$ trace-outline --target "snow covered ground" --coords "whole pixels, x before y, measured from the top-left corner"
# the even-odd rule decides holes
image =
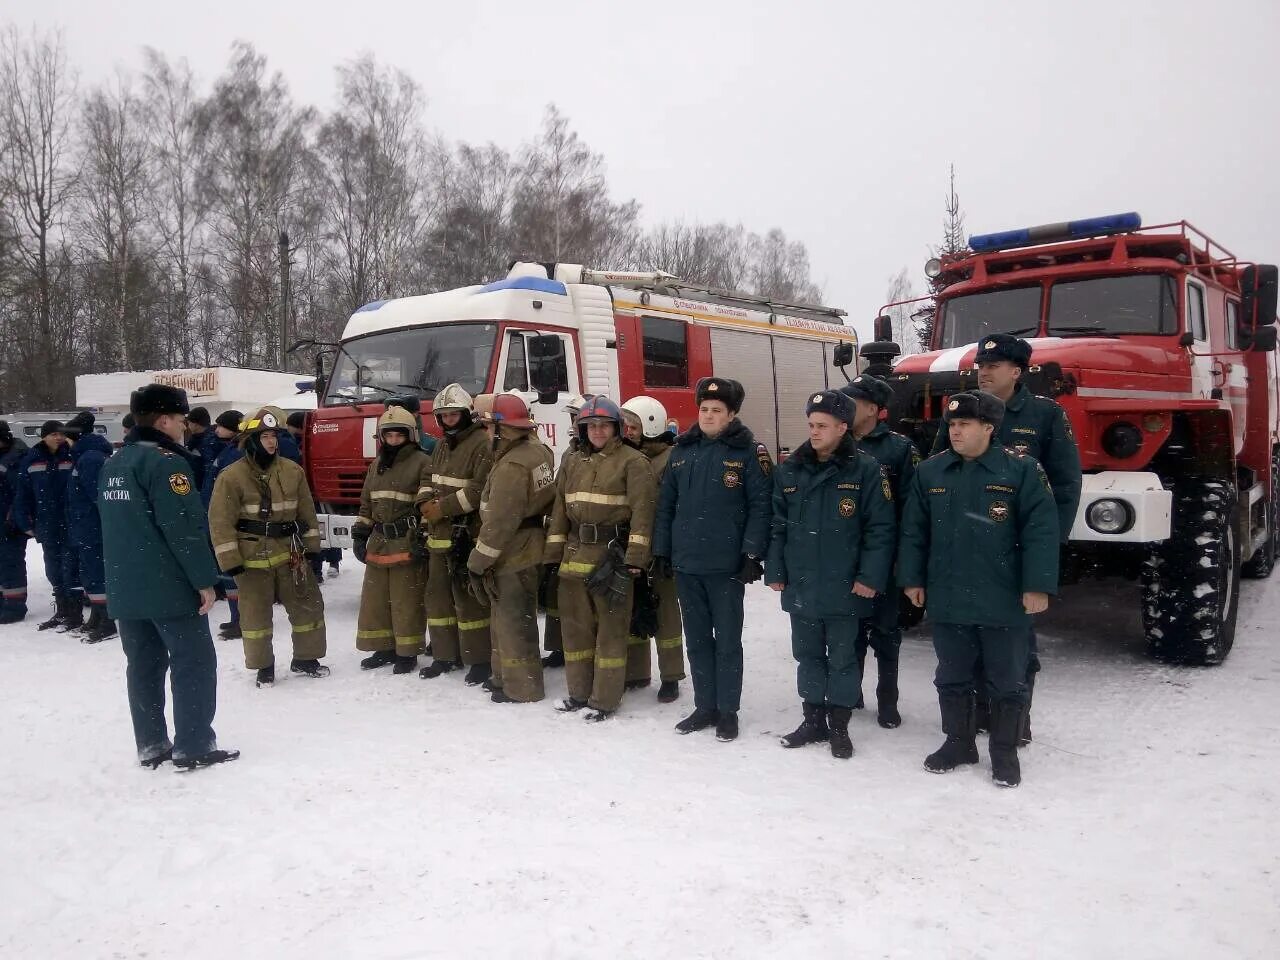
[[[798,721],[786,620],[771,592],[750,588],[742,739],[731,745],[671,731],[692,700],[659,706],[652,689],[630,695],[617,719],[594,726],[541,705],[497,706],[454,674],[432,681],[360,671],[352,637],[362,568],[351,560],[327,586],[332,677],[321,682],[285,675],[273,690],[255,690],[237,642],[220,643],[219,744],[243,750],[240,762],[188,775],[139,769],[133,755],[119,642],[92,647],[26,624],[0,628],[0,957],[205,957],[583,957],[923,957],[1222,958],[1280,956],[1280,641],[1280,582],[1246,583],[1235,650],[1221,669],[1173,669],[1144,659],[1130,588],[1078,588],[1040,624],[1044,670],[1036,695],[1035,744],[1022,752],[1023,787],[997,790],[984,765],[942,777],[924,773],[920,761],[940,740],[927,635],[917,631],[903,644],[903,728],[884,732],[869,711],[854,715],[855,758],[837,762],[821,747],[784,752],[775,740]],[[29,554],[34,614],[46,614],[37,547]],[[549,673],[548,697],[564,695],[559,671]],[[277,637],[277,659],[288,662],[288,642]]]

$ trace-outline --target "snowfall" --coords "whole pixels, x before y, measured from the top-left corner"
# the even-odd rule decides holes
[[[497,706],[456,672],[431,681],[359,669],[353,638],[362,568],[351,559],[325,586],[332,676],[322,681],[285,674],[273,689],[256,689],[237,641],[219,642],[218,744],[243,751],[240,761],[189,774],[141,769],[134,758],[119,642],[84,646],[73,635],[35,630],[49,608],[37,546],[28,555],[32,616],[0,631],[0,811],[0,957],[20,958],[604,958],[613,957],[1232,958],[1280,956],[1280,580],[1245,583],[1234,649],[1224,666],[1200,670],[1159,665],[1145,658],[1132,586],[1073,587],[1039,624],[1044,669],[1036,691],[1033,745],[1021,751],[1023,786],[1013,791],[992,786],[987,760],[943,777],[924,772],[921,759],[941,742],[927,624],[907,635],[902,648],[902,727],[879,729],[872,710],[854,713],[854,759],[835,761],[824,746],[783,751],[776,740],[799,720],[787,619],[764,587],[749,588],[741,739],[720,744],[710,732],[681,737],[671,727],[693,704],[687,681],[676,704],[657,704],[654,688],[630,693],[616,717],[599,725],[551,709],[564,690],[563,671],[548,671],[546,702]],[[289,659],[286,620],[277,607],[277,659]]]

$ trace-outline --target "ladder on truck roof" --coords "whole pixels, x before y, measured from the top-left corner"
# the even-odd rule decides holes
[[[692,300],[729,306],[749,306],[757,308],[766,308],[768,312],[811,317],[825,322],[843,325],[846,311],[838,308],[820,305],[795,303],[737,291],[731,291],[686,281],[663,271],[604,271],[581,268],[581,283],[624,287],[661,295],[682,297]]]

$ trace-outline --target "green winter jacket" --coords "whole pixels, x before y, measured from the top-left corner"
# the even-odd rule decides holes
[[[936,622],[996,626],[1018,626],[1030,622],[1021,602],[1023,592],[1057,593],[1059,547],[1057,513],[1044,471],[1035,459],[1017,455],[993,444],[981,457],[968,462],[950,449],[927,460],[918,466],[904,505],[899,544],[898,575],[903,588],[925,587],[927,615]]]
[[[123,446],[100,468],[98,504],[102,530],[108,612],[114,619],[167,619],[197,615],[199,606],[198,590],[212,587],[219,577],[211,546],[203,506],[189,462],[170,439],[156,430],[140,427],[130,432]]]
[[[994,440],[1015,453],[1027,455],[1039,461],[1047,476],[1057,508],[1061,542],[1066,542],[1075,519],[1081,495],[1082,471],[1079,452],[1067,418],[1062,408],[1052,399],[1031,394],[1026,386],[1019,384],[1010,400],[1005,406],[1005,413]],[[932,453],[950,449],[949,433],[944,422],[937,432]]]
[[[890,585],[896,528],[892,496],[888,480],[874,457],[859,450],[847,433],[829,461],[818,461],[808,440],[774,471],[771,532],[765,575],[766,584],[785,583],[781,604],[785,611],[810,619],[871,616],[873,601],[851,593],[856,581],[883,593]]]

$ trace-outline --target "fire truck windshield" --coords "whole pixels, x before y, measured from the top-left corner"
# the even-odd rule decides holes
[[[453,323],[382,332],[361,337],[344,342],[325,398],[329,404],[378,401],[390,395],[411,392],[428,400],[447,384],[457,382],[472,395],[485,391],[496,339],[497,325],[490,323]]]
[[[1039,325],[1041,290],[1039,285],[971,294],[947,300],[944,309],[941,348],[951,348],[970,344],[993,333],[1007,333],[1023,336],[1036,333]]]
[[[1051,285],[1048,318],[1048,335],[1053,336],[1113,336],[1125,334],[1152,335],[1177,333],[1176,278],[1166,275],[1149,274],[1059,281]]]

